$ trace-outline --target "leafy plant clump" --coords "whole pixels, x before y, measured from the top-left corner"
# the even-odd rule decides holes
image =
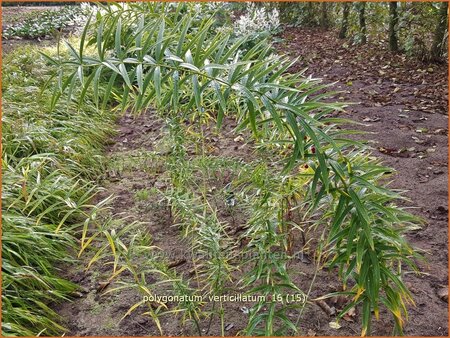
[[[113,115],[109,112],[100,112],[87,104],[80,110],[72,103],[56,105],[52,110],[48,110],[48,101],[53,93],[54,87],[46,87],[46,81],[55,72],[36,48],[22,47],[11,53],[3,60],[2,89],[2,287],[2,335],[59,335],[66,330],[60,325],[58,316],[47,304],[68,300],[79,287],[61,276],[61,269],[68,264],[73,264],[75,254],[81,242],[82,251],[88,252],[98,259],[108,254],[109,243],[106,238],[114,231],[99,215],[104,213],[110,198],[93,200],[101,190],[93,181],[101,173],[103,141],[112,134]],[[47,53],[57,56],[57,49],[47,49]]]
[[[246,11],[244,15],[241,15],[234,25],[235,34],[239,36],[244,35],[251,35],[255,36],[259,34],[270,34],[277,33],[280,28],[279,10],[275,8],[267,11],[265,7],[259,7],[258,9],[254,3],[247,3]]]
[[[56,78],[63,78],[53,96],[52,107],[56,108],[63,97],[84,107],[86,99],[102,112],[109,104],[140,113],[153,106],[166,122],[172,146],[167,167],[171,188],[161,192],[182,235],[188,241],[193,252],[202,252],[213,260],[193,259],[199,288],[195,289],[163,268],[155,268],[155,261],[138,272],[125,251],[115,253],[118,272],[128,270],[136,277],[134,287],[141,292],[151,293],[151,286],[146,284],[143,275],[157,271],[164,283],[171,283],[173,292],[221,295],[235,278],[233,271],[244,270],[237,282],[243,292],[265,296],[290,292],[305,293],[292,280],[299,272],[286,269],[288,260],[292,258],[292,240],[296,231],[319,234],[315,245],[317,269],[329,267],[341,281],[348,302],[338,319],[354,306],[362,309],[362,335],[369,334],[373,313],[377,319],[382,306],[393,315],[396,333],[401,333],[406,312],[405,303],[413,300],[402,279],[402,270],[406,265],[415,270],[414,258],[418,256],[403,237],[403,233],[417,225],[417,219],[394,204],[401,196],[382,183],[393,170],[382,165],[364,144],[347,137],[355,131],[340,129],[339,125],[348,121],[334,117],[346,104],[325,102],[333,93],[320,94],[326,87],[318,80],[287,72],[293,63],[285,58],[272,55],[270,43],[261,38],[248,49],[249,35],[234,39],[229,31],[211,29],[215,24],[215,13],[198,21],[191,4],[169,5],[152,3],[123,5],[111,4],[89,19],[77,48],[66,41],[69,57],[47,57],[48,63],[57,69]],[[246,133],[255,145],[256,159],[247,159],[249,165],[238,167],[222,191],[240,197],[244,219],[242,238],[230,232],[230,224],[220,219],[207,187],[212,160],[208,155],[204,129],[216,125],[219,131],[226,120],[238,121],[238,130]],[[249,311],[245,334],[283,335],[297,332],[300,315],[295,323],[285,315],[292,305],[265,297],[265,302],[256,302]],[[159,316],[180,311],[200,329],[202,314],[219,317],[223,327],[223,308],[220,303],[206,312],[203,303],[181,302],[171,309],[162,303],[147,312],[162,330]],[[247,241],[244,258],[236,257],[243,238]],[[194,155],[187,149],[195,144]],[[128,313],[143,304],[137,303]],[[228,197],[228,206],[234,205]]]
[[[57,10],[47,10],[35,15],[25,18],[22,22],[14,24],[4,29],[2,35],[4,39],[24,38],[29,39],[44,38],[50,36],[63,29],[70,27],[75,27],[84,23],[86,13],[85,8],[78,6],[63,6]]]

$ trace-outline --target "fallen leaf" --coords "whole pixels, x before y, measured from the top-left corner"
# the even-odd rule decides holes
[[[239,309],[245,314],[248,314],[249,313],[249,309],[246,307],[244,306]]]
[[[336,330],[341,328],[341,325],[336,321],[331,321],[333,322],[329,322],[329,324],[330,328],[335,329],[336,329]]]
[[[380,118],[376,117],[374,118],[366,117],[368,118],[364,118],[363,121],[364,122],[375,122],[380,121]]]
[[[336,311],[335,307],[331,307],[323,300],[319,300],[317,301],[316,302],[317,304],[328,316],[332,316],[336,314]]]
[[[352,307],[352,309],[351,307],[347,313],[349,316],[354,317],[356,315],[356,311],[355,307]]]
[[[97,283],[100,285],[97,288],[96,292],[99,293],[103,291],[110,283],[111,282],[101,282]]]
[[[307,334],[307,336],[316,336],[316,332],[311,329],[308,329]]]
[[[230,323],[226,325],[224,329],[226,330],[224,331],[228,331],[234,327],[234,324]]]
[[[412,138],[415,142],[415,143],[419,144],[423,144],[425,141],[420,139],[417,137],[413,136]]]
[[[170,268],[174,268],[184,264],[187,262],[186,259],[181,259],[181,260],[170,262],[172,263],[169,263],[167,267],[170,269]]]
[[[73,291],[71,295],[74,297],[78,298],[82,298],[83,297],[83,293],[82,293],[78,291]]]
[[[347,314],[346,314],[341,318],[344,320],[348,322],[354,322],[354,319]]]
[[[354,318],[356,314],[356,311],[354,307],[351,307],[346,314],[342,317],[345,321],[350,322],[354,322]]]
[[[438,136],[438,134],[445,135],[447,134],[447,130],[443,128],[438,128],[440,129],[435,129],[437,130],[433,131],[433,134],[437,134]]]
[[[442,288],[437,291],[437,295],[438,295],[440,299],[448,303],[448,287],[444,287],[446,288]]]

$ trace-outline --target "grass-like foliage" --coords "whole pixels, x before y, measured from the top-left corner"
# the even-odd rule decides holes
[[[109,198],[94,204],[93,199],[101,189],[92,181],[101,173],[103,141],[112,133],[113,115],[98,111],[86,104],[82,110],[78,110],[75,104],[62,103],[49,110],[48,104],[54,89],[45,83],[54,72],[36,48],[24,47],[11,53],[3,60],[2,93],[2,289],[2,335],[58,335],[64,332],[57,315],[47,304],[69,299],[78,286],[58,276],[65,265],[73,264],[73,258],[79,245],[78,240],[83,228],[85,241],[106,255],[109,244],[103,235],[110,230],[96,216],[104,209]],[[56,49],[46,51],[51,55],[56,55]]]
[[[416,255],[402,235],[418,221],[394,203],[402,196],[384,186],[385,179],[392,171],[373,158],[364,144],[346,137],[354,131],[340,129],[339,124],[350,122],[332,116],[346,104],[325,102],[332,95],[320,81],[288,72],[292,62],[285,58],[272,55],[272,46],[262,39],[248,49],[248,37],[233,38],[226,30],[216,29],[215,15],[199,18],[193,15],[189,4],[170,5],[154,3],[125,5],[111,4],[90,18],[77,47],[67,42],[68,56],[47,57],[48,63],[58,69],[55,79],[61,78],[50,105],[56,110],[63,96],[83,107],[87,98],[101,111],[109,104],[118,104],[120,108],[141,112],[152,106],[166,119],[172,140],[172,161],[167,164],[173,188],[165,193],[174,216],[194,250],[212,255],[215,260],[193,263],[200,269],[197,278],[207,294],[220,294],[234,270],[246,265],[245,274],[239,285],[250,294],[282,294],[289,290],[299,291],[286,267],[290,235],[296,229],[312,228],[324,235],[318,239],[321,253],[317,265],[335,269],[341,280],[349,303],[339,317],[356,305],[362,307],[362,335],[369,334],[372,312],[377,317],[381,306],[387,308],[394,316],[396,333],[401,333],[406,312],[405,303],[413,301],[402,279],[402,267],[415,268],[413,259]],[[258,151],[258,159],[249,164],[249,170],[242,169],[233,185],[245,204],[245,212],[248,217],[244,229],[249,242],[245,250],[257,255],[251,259],[232,262],[233,240],[229,238],[227,225],[219,221],[206,193],[207,166],[193,163],[186,150],[186,143],[190,140],[198,145],[200,159],[207,159],[201,127],[215,123],[219,130],[226,118],[239,121],[238,130],[250,133]],[[284,334],[297,331],[297,327],[286,315],[289,304],[271,302],[257,304],[251,309],[245,334]],[[187,304],[183,311],[198,322],[201,304]],[[186,130],[187,121],[192,122],[199,137],[195,141]],[[219,303],[213,311],[223,319],[222,307]],[[301,221],[293,218],[292,212],[300,209]],[[86,54],[87,48],[93,48],[94,52]],[[287,255],[272,255],[280,251]],[[157,319],[157,312],[150,315]]]

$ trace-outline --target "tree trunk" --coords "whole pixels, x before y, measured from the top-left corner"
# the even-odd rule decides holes
[[[290,3],[286,2],[277,2],[280,15],[280,21],[284,23],[287,23],[289,19],[289,11]]]
[[[339,38],[342,39],[346,38],[348,27],[348,20],[350,9],[350,7],[351,3],[347,2],[344,3],[343,12],[343,16],[341,28],[339,34]]]
[[[389,42],[390,50],[394,52],[398,52],[398,41],[397,32],[398,22],[399,20],[397,6],[397,2],[390,2],[389,5],[390,12],[389,21]]]
[[[328,7],[326,2],[322,2],[321,5],[321,14],[320,25],[323,29],[327,29],[329,27],[328,16]]]
[[[314,6],[313,2],[308,2],[307,5],[307,25],[310,26],[314,26],[314,19],[315,21],[314,14],[314,10],[313,6]]]
[[[367,31],[365,17],[365,11],[366,3],[364,2],[360,2],[359,5],[359,17],[360,35],[361,43],[364,44],[367,42]]]
[[[431,61],[437,61],[441,60],[444,51],[445,39],[445,34],[447,29],[448,11],[448,2],[441,2],[438,19],[435,30],[434,34],[433,43],[431,49]]]

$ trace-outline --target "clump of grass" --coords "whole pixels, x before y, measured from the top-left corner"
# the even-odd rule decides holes
[[[49,302],[68,300],[77,286],[62,277],[58,268],[65,263],[73,263],[73,257],[78,245],[77,234],[84,226],[94,233],[92,225],[98,223],[94,216],[105,206],[106,200],[94,206],[92,200],[100,190],[92,180],[102,171],[102,143],[112,132],[111,124],[113,120],[111,113],[98,111],[88,106],[80,110],[73,104],[60,104],[50,111],[48,103],[54,88],[46,86],[45,81],[56,72],[34,47],[23,47],[11,53],[3,60],[2,141],[2,297],[2,335],[60,335],[65,330],[58,322],[58,315],[48,306]],[[50,49],[46,52],[56,54],[55,50]]]
[[[147,201],[149,199],[150,195],[150,190],[146,189],[141,189],[135,192],[135,196],[136,200],[141,201]]]

